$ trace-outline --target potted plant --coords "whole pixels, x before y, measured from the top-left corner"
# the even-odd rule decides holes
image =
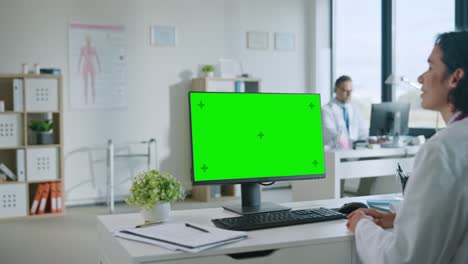
[[[168,173],[161,172],[157,170],[148,170],[140,173],[134,177],[134,181],[130,189],[130,193],[125,200],[127,204],[137,206],[142,209],[141,213],[145,222],[162,222],[169,219],[170,207],[170,202],[178,200],[183,200],[185,197],[185,191],[180,181],[178,181],[175,177]]]
[[[215,67],[212,65],[204,65],[202,68],[202,72],[206,74],[204,75],[207,77],[213,77],[214,75]]]
[[[39,144],[53,144],[54,142],[54,136],[52,132],[53,126],[53,122],[50,120],[39,120],[35,121],[32,121],[29,127],[30,129],[36,133],[36,143]]]

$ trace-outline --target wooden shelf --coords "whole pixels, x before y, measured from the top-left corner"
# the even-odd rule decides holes
[[[13,73],[9,74],[0,74],[0,78],[4,79],[23,78],[33,79],[37,78],[42,79],[61,79],[62,77],[61,75],[47,74],[24,74],[16,73]]]
[[[220,193],[221,197],[211,197],[210,186],[214,186],[216,185],[204,186],[193,186],[191,196],[192,199],[205,202],[210,202],[225,201],[234,199],[238,198],[236,195],[235,185],[231,184],[222,184],[221,187]]]
[[[236,199],[240,199],[242,197],[232,196],[225,196],[221,197],[211,198],[207,200],[198,199],[191,196],[187,198],[183,201],[194,202],[214,202],[221,203],[231,201]]]
[[[0,114],[24,114],[24,112],[22,112],[7,110],[9,111],[0,112]]]
[[[62,76],[49,74],[0,74],[0,99],[5,101],[5,112],[0,112],[0,116],[4,132],[0,134],[0,162],[9,168],[21,181],[12,181],[0,182],[0,192],[2,193],[3,203],[9,205],[0,208],[0,220],[7,219],[17,219],[31,217],[29,213],[33,198],[39,185],[43,183],[58,183],[62,191],[62,206],[64,206],[64,194],[63,190],[64,182],[63,128]],[[35,136],[29,128],[30,122],[34,120],[49,120],[53,122],[53,144],[40,145],[29,139]],[[64,213],[47,213],[39,215],[32,215],[36,218],[55,217]],[[9,146],[11,142],[15,142],[17,146]],[[47,203],[49,208],[50,194]]]
[[[235,81],[250,82],[260,82],[260,79],[256,78],[235,77],[230,78],[218,77],[202,77],[198,78],[195,78],[195,80],[198,79],[203,79],[207,81],[211,80],[216,81],[226,81],[231,82]]]
[[[42,219],[44,218],[48,219],[46,218],[51,218],[59,216],[63,216],[64,214],[63,212],[57,213],[51,213],[50,212],[42,214],[28,215],[28,217],[38,218]]]
[[[21,149],[25,149],[25,146],[23,145],[19,146],[11,147],[0,147],[0,150],[14,150]]]
[[[59,144],[35,144],[33,145],[27,145],[27,148],[48,148],[53,147],[57,148],[62,146]]]
[[[48,180],[35,180],[27,181],[28,184],[46,183],[49,182],[59,182],[63,180],[61,179],[50,179]]]
[[[60,112],[56,111],[28,111],[25,113],[30,114],[42,114],[49,113],[56,114],[60,114]]]
[[[15,184],[25,184],[25,182],[21,181],[22,182],[14,181],[2,181],[4,182],[0,182],[0,185],[4,185]]]

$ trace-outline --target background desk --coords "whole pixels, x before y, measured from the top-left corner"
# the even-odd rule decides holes
[[[405,171],[411,174],[415,155],[419,149],[419,146],[409,146],[411,147],[397,148],[367,149],[340,151],[325,151],[326,175],[325,179],[311,180],[292,181],[293,201],[305,201],[323,199],[340,198],[342,195],[342,180],[360,178],[371,177],[394,176],[396,172],[397,165],[399,162]],[[399,190],[389,190],[388,192],[401,191]],[[395,177],[395,185],[397,180]]]
[[[107,264],[138,263],[191,264],[285,264],[304,263],[313,264],[317,263],[348,264],[357,263],[353,236],[345,226],[346,220],[341,220],[252,231],[248,232],[249,237],[245,240],[195,254],[179,252],[174,252],[155,246],[114,237],[111,233],[116,230],[135,226],[143,221],[139,214],[124,214],[120,215],[98,216],[98,239],[100,262]],[[189,221],[203,225],[212,225],[211,219],[237,215],[220,208],[175,211],[171,211],[171,222]],[[391,199],[395,195],[379,195],[381,196],[358,197],[351,199],[342,199],[289,203],[285,205],[295,208],[309,208],[322,206],[331,208],[338,207],[348,201],[364,201],[368,199]],[[250,257],[246,252],[253,252]]]

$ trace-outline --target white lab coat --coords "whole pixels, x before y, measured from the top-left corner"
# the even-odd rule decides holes
[[[330,102],[323,106],[322,110],[323,132],[323,141],[325,145],[333,146],[334,142],[342,135],[346,136],[353,141],[364,139],[368,137],[369,129],[360,114],[358,109],[351,104],[350,103],[344,104],[348,112],[349,120],[349,133],[348,133],[344,119],[343,115],[343,111],[341,107],[343,104],[338,101],[334,97]]]
[[[413,174],[409,179],[402,204],[395,220],[393,230],[385,230],[378,226],[368,219],[363,219],[358,222],[355,230],[356,248],[362,263],[382,264],[413,263],[445,263],[464,264],[468,263],[468,117],[462,120],[452,123],[445,129],[437,133],[421,147],[415,159]]]

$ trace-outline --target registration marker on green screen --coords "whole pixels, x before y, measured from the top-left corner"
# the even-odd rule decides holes
[[[194,184],[221,183],[237,183],[300,179],[324,177],[325,172],[323,147],[320,96],[316,94],[243,93],[190,92],[189,97],[191,127],[193,178]]]

